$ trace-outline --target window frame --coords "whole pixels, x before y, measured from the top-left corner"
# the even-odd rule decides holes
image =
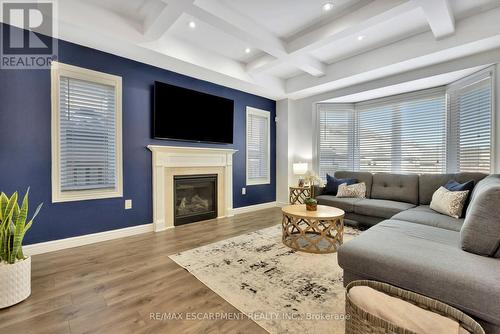
[[[122,151],[122,78],[118,76],[53,61],[51,65],[51,145],[52,161],[51,163],[52,203],[123,197],[123,174]],[[81,190],[61,191],[60,176],[60,103],[59,99],[60,87],[60,80],[61,76],[107,85],[115,87],[115,167],[116,183],[114,189],[97,189]]]
[[[421,91],[429,91],[442,89],[445,100],[445,122],[446,126],[445,159],[445,173],[457,173],[457,164],[455,160],[457,160],[450,155],[457,154],[452,152],[453,143],[457,138],[452,138],[450,122],[451,117],[450,112],[450,90],[477,81],[481,77],[491,76],[491,94],[490,145],[490,174],[498,168],[497,164],[498,154],[498,145],[496,141],[498,137],[498,129],[497,125],[498,117],[496,107],[498,89],[497,87],[498,83],[497,72],[495,66],[489,66],[468,76],[447,85],[426,89]],[[314,167],[319,173],[320,159],[319,153],[320,131],[320,121],[318,105],[327,103],[313,103],[315,128],[313,142],[315,142],[314,149]],[[382,101],[395,98],[397,95],[355,103],[335,103],[344,107],[348,105],[352,106],[353,113],[357,113],[357,105],[361,105],[364,103],[369,103],[377,100]],[[418,91],[398,94],[404,97],[417,93]],[[359,171],[359,166],[357,166],[355,161],[353,170]]]
[[[271,172],[270,168],[271,166],[270,162],[271,158],[271,151],[270,153],[271,145],[270,146],[271,138],[271,127],[270,120],[271,116],[269,111],[259,109],[254,107],[246,106],[246,134],[245,138],[246,142],[246,149],[245,151],[246,155],[245,159],[246,165],[246,186],[261,185],[266,185],[271,183]],[[263,178],[255,179],[249,179],[249,163],[248,146],[249,124],[249,119],[251,115],[265,118],[267,122],[267,171],[268,169],[267,177]]]

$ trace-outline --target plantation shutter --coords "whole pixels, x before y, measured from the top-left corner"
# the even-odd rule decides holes
[[[340,104],[317,104],[319,133],[318,144],[319,176],[324,180],[327,174],[333,175],[335,171],[342,170],[354,170],[354,164],[353,155],[354,147],[354,138],[353,127],[354,117],[353,106],[348,104],[344,105]]]
[[[446,171],[446,105],[444,89],[438,88],[394,96],[356,104],[357,125],[355,130],[358,144],[356,154],[356,159],[359,163],[359,170],[374,172],[431,173],[442,173]]]
[[[67,191],[96,189],[115,188],[117,180],[115,164],[116,164],[116,154],[115,150],[116,134],[115,114],[116,110],[115,101],[115,87],[97,83],[61,76],[59,89],[60,155],[60,186],[62,192]]]
[[[269,120],[269,113],[264,111],[257,110],[252,108],[248,108],[247,115],[247,183],[252,184],[270,183],[270,172],[269,131],[270,127]]]
[[[492,95],[492,75],[490,71],[486,71],[472,76],[449,87],[448,94],[450,105],[449,109],[450,129],[450,159],[456,167],[456,172],[479,172],[490,173],[491,169],[491,143]]]

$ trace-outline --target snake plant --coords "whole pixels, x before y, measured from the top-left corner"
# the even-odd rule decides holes
[[[3,191],[0,195],[0,262],[5,262],[12,264],[16,262],[16,260],[21,260],[25,258],[22,251],[22,242],[25,234],[31,226],[34,219],[40,211],[42,204],[38,206],[32,218],[26,223],[28,214],[28,201],[29,187],[20,207],[18,203],[18,194],[16,191],[12,196],[8,197]]]

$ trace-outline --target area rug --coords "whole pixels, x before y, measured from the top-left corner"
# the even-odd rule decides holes
[[[271,227],[169,256],[171,259],[187,270],[207,286],[270,333],[344,333],[344,289],[342,279],[342,271],[337,262],[337,254],[312,254],[294,251],[281,243],[281,225]],[[346,226],[344,237],[345,243],[361,232]],[[239,319],[238,314],[233,315],[215,315],[235,320]]]

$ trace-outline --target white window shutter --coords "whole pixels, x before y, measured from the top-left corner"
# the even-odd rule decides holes
[[[318,144],[319,174],[322,179],[326,179],[326,174],[333,175],[336,170],[354,170],[354,134],[353,130],[354,122],[354,110],[352,104],[318,104],[318,135],[319,133]]]
[[[492,125],[492,75],[490,71],[486,71],[470,77],[451,86],[448,91],[449,105],[449,130],[451,134],[449,142],[450,148],[450,160],[454,161],[455,168],[454,172],[479,172],[490,173],[491,169]]]
[[[359,170],[373,172],[418,173],[444,173],[446,169],[446,114],[444,89],[440,88],[399,95],[357,104],[356,108],[357,116],[357,125],[356,129],[358,145],[357,158],[359,162]]]
[[[265,184],[270,182],[270,116],[269,112],[263,111],[253,108],[248,107],[247,110],[247,164],[247,184]]]
[[[115,121],[115,87],[87,81],[61,76],[60,81],[59,97],[60,135],[60,186],[62,192],[67,191],[110,188],[116,188],[115,159],[116,126]]]

